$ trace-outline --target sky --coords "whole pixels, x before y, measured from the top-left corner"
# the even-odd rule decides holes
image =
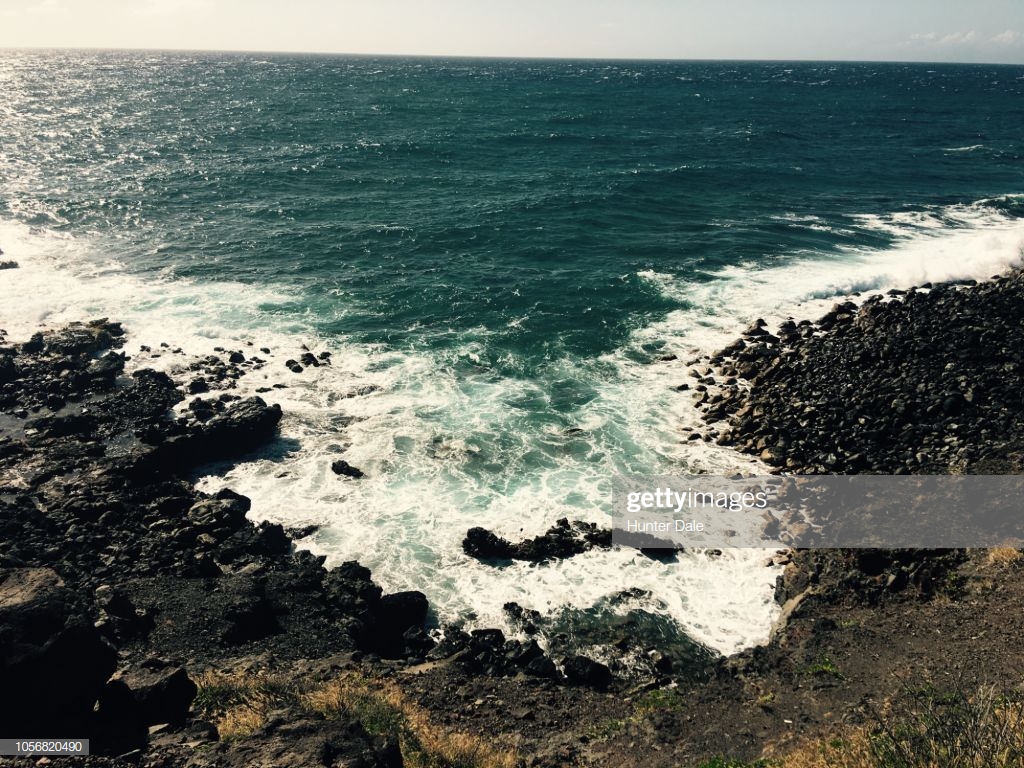
[[[804,59],[985,62],[1024,64],[1024,0],[0,0],[0,48],[44,47],[137,48],[583,58]]]

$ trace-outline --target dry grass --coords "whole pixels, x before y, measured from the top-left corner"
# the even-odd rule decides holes
[[[215,722],[219,735],[224,739],[233,740],[249,736],[261,728],[266,724],[268,708],[256,705],[243,705],[227,711]]]
[[[988,566],[1001,569],[1005,569],[1019,565],[1024,557],[1024,552],[1014,547],[1006,546],[993,548],[988,550],[986,555],[985,562]]]
[[[198,688],[195,709],[215,725],[221,738],[231,740],[251,735],[266,723],[268,713],[277,703],[287,700],[291,694],[291,684],[287,680],[277,677],[206,671],[194,678]]]
[[[876,714],[874,727],[848,728],[830,740],[804,743],[771,760],[769,764],[778,768],[1024,768],[1024,702],[1008,699],[998,694],[994,687],[981,687],[970,697],[959,691],[943,694],[927,688],[911,692]]]
[[[515,752],[496,748],[479,737],[446,729],[435,724],[427,711],[406,699],[398,687],[391,683],[372,683],[359,675],[351,675],[331,682],[306,694],[304,700],[308,708],[328,718],[343,713],[356,716],[371,733],[398,733],[406,766],[429,768],[448,766],[452,768],[515,768],[519,761]]]
[[[877,768],[872,754],[870,734],[867,728],[847,730],[842,736],[819,742],[805,742],[784,756],[771,761],[769,765],[785,768]]]
[[[331,719],[344,715],[357,719],[370,734],[396,736],[402,749],[404,764],[410,768],[515,768],[519,759],[514,750],[501,749],[474,735],[452,731],[435,724],[426,710],[406,700],[399,688],[392,683],[372,681],[360,675],[352,674],[325,683],[309,684],[279,676],[232,674],[209,671],[195,677],[199,690],[195,706],[197,713],[213,722],[222,738],[230,740],[246,737],[256,732],[267,722],[268,714],[275,709],[293,707]]]

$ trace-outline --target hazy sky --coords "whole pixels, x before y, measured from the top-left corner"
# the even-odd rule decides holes
[[[1024,0],[0,0],[0,47],[100,47],[471,55],[653,58],[838,59],[1024,62]]]

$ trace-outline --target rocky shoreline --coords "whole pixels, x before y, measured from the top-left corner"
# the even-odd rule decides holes
[[[186,382],[144,369],[125,376],[124,329],[101,319],[0,344],[0,672],[11,695],[0,697],[0,720],[16,735],[91,735],[95,757],[52,763],[138,766],[439,765],[703,765],[717,757],[754,760],[866,723],[908,678],[941,686],[954,672],[969,685],[982,685],[999,668],[1006,689],[1024,685],[1018,671],[1024,622],[1024,582],[1015,549],[997,561],[984,552],[903,550],[805,551],[777,556],[788,566],[775,591],[784,613],[770,644],[723,660],[689,647],[676,656],[621,645],[622,652],[644,653],[645,677],[628,681],[592,658],[543,649],[534,638],[543,619],[513,603],[505,608],[527,640],[507,640],[499,630],[447,631],[439,643],[424,630],[429,607],[422,592],[384,594],[368,570],[355,562],[327,571],[322,559],[296,549],[282,526],[247,521],[248,500],[230,491],[203,495],[187,480],[202,462],[237,460],[272,441],[282,412],[273,403],[209,389],[262,363],[235,350],[204,360]],[[710,424],[698,437],[731,444],[789,472],[1019,472],[1024,419],[1020,388],[1024,279],[1016,272],[980,285],[942,285],[838,307],[816,323],[788,321],[775,333],[758,323],[721,355],[692,363],[702,382],[696,396]],[[483,561],[546,560],[608,546],[606,531],[561,520],[544,536],[514,544],[478,528],[468,532],[464,550]],[[310,353],[288,369],[330,363]],[[0,759],[0,764],[35,765],[35,760]],[[334,471],[356,479],[358,470],[346,465]]]
[[[93,753],[159,765],[224,763],[238,744],[220,743],[215,727],[195,717],[196,670],[239,666],[356,669],[371,674],[441,660],[461,674],[494,677],[518,675],[555,685],[609,687],[612,678],[607,666],[577,654],[554,661],[534,640],[506,639],[500,630],[463,631],[448,626],[440,644],[425,633],[428,603],[422,592],[382,593],[368,570],[354,561],[326,571],[323,558],[297,549],[281,525],[247,521],[250,500],[227,489],[211,496],[197,491],[186,478],[200,464],[229,462],[258,450],[274,438],[282,410],[258,397],[238,398],[228,385],[254,363],[236,350],[202,359],[190,368],[202,375],[180,381],[146,368],[125,376],[124,329],[104,319],[37,334],[22,343],[0,342],[0,677],[24,695],[0,698],[0,720],[13,732],[91,733]],[[379,743],[354,718],[345,727],[357,731],[334,756],[359,755],[364,765],[397,765],[393,745]],[[164,753],[153,763],[146,750],[150,729],[162,735]],[[505,610],[525,628],[531,626],[531,613],[510,602]],[[304,746],[315,752],[326,737],[311,728]],[[577,527],[575,532],[600,544],[601,532]],[[241,764],[261,764],[249,745]],[[358,478],[358,470],[347,464],[334,472]],[[175,738],[192,746],[179,755]],[[203,398],[214,384],[224,391]],[[177,417],[171,408],[188,399]],[[306,364],[323,364],[309,353]],[[197,749],[217,743],[223,750]]]
[[[874,295],[859,303],[843,302],[815,322],[787,320],[773,334],[760,319],[721,354],[695,362],[703,383],[695,398],[710,423],[727,422],[728,427],[716,431],[716,441],[759,456],[763,461],[795,474],[1017,474],[1022,470],[1024,439],[1024,272],[1014,271],[977,285],[974,280],[932,285]]]
[[[382,594],[367,570],[352,562],[327,573],[320,558],[295,550],[281,526],[248,522],[249,499],[227,490],[211,496],[198,492],[184,476],[203,462],[230,460],[255,450],[273,437],[282,411],[257,397],[245,399],[226,393],[214,399],[195,398],[181,417],[173,418],[169,409],[184,398],[182,388],[164,374],[145,369],[124,377],[123,331],[119,325],[102,320],[35,335],[25,343],[0,349],[0,406],[4,411],[0,455],[0,672],[11,689],[27,692],[0,700],[0,720],[14,732],[94,733],[93,751],[114,756],[144,748],[150,726],[186,723],[196,690],[181,661],[209,663],[265,651],[285,660],[357,651],[393,656],[418,643],[413,628],[422,628],[427,604],[421,593]]]

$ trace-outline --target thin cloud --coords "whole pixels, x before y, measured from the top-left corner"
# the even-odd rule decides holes
[[[976,41],[978,37],[977,33],[973,30],[966,32],[954,32],[946,35],[938,40],[938,45],[957,45],[968,44]]]
[[[944,34],[940,34],[933,31],[915,33],[911,34],[907,44],[913,46],[944,47],[971,46],[982,42],[982,37],[974,30],[968,31],[956,31]],[[1001,41],[1005,44],[1014,41],[1016,33],[1009,30],[996,37],[1007,38]]]
[[[1017,31],[1009,29],[992,37],[991,41],[997,44],[1007,46],[1016,44],[1021,41],[1021,33]]]
[[[147,0],[134,10],[136,16],[168,16],[183,13],[199,13],[208,11],[212,8],[209,0]]]

